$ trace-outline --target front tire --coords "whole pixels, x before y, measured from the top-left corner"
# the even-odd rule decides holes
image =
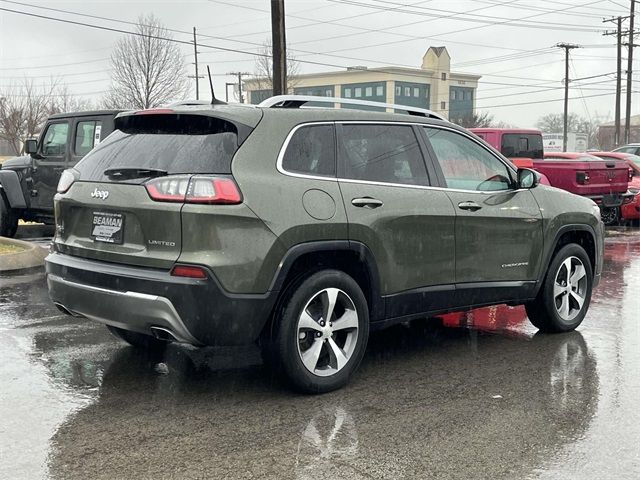
[[[369,331],[369,315],[367,302],[359,285],[348,275],[338,270],[323,270],[309,276],[292,289],[281,307],[275,328],[275,335],[271,344],[276,364],[293,387],[305,393],[325,393],[344,386],[360,364],[365,352]]]
[[[108,325],[107,326],[108,330],[116,337],[124,341],[130,345],[139,349],[154,352],[159,352],[164,350],[169,343],[168,341],[160,340],[150,335],[143,334]]]
[[[593,281],[593,275],[591,263],[586,252],[579,244],[568,244],[560,249],[553,259],[547,272],[545,280],[536,299],[525,306],[530,322],[542,332],[554,333],[572,331],[580,325],[587,313],[591,297]]]
[[[11,209],[0,193],[0,236],[12,238],[16,235],[17,230],[18,226],[18,217],[12,208]]]

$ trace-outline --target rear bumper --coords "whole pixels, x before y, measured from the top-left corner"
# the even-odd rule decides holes
[[[601,207],[608,208],[612,208],[619,207],[624,204],[631,202],[633,200],[634,194],[629,192],[625,193],[620,193],[601,195],[587,195],[586,197],[592,200]]]
[[[202,280],[173,277],[166,271],[145,268],[124,266],[84,259],[53,252],[46,259],[47,282],[51,299],[69,313],[125,329],[152,335],[154,328],[169,332],[179,341],[196,345],[237,345],[251,343],[257,339],[270,314],[277,295],[273,292],[262,295],[229,294],[221,287],[210,271],[210,279]]]

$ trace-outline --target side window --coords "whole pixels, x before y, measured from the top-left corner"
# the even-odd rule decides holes
[[[428,184],[428,178],[425,164],[415,135],[411,126],[366,124],[368,125],[344,124],[342,128],[341,163],[341,174],[344,178],[368,181],[423,185]]]
[[[66,123],[54,123],[49,125],[43,137],[42,147],[42,154],[45,156],[61,156],[65,154],[69,130],[69,125]]]
[[[448,187],[456,189],[484,191],[497,191],[510,189],[512,183],[512,177],[508,167],[488,151],[470,139],[460,134],[447,130],[425,127],[426,132],[442,170]]]
[[[76,129],[76,133],[74,147],[74,153],[78,156],[84,156],[92,150],[94,146],[100,143],[101,125],[101,121],[86,121],[78,122]]]
[[[335,142],[334,125],[314,125],[302,127],[295,131],[289,142],[284,155],[282,163],[282,167],[289,172],[323,176],[335,176],[336,167],[335,164]]]

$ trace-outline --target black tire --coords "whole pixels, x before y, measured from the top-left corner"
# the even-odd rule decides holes
[[[10,208],[0,192],[0,236],[12,238],[16,235],[17,230],[18,226],[18,217],[14,210]]]
[[[602,220],[605,226],[614,226],[620,223],[620,207],[605,207],[601,209],[601,214]]]
[[[560,249],[556,254],[550,264],[543,284],[535,300],[525,306],[529,319],[540,331],[548,333],[555,333],[572,331],[579,326],[584,319],[589,307],[593,283],[593,272],[590,260],[584,249],[579,244],[568,244]],[[571,272],[577,272],[580,262],[584,268],[584,283],[580,280],[576,281],[573,286],[570,280]],[[558,311],[564,304],[565,297],[567,297],[568,312],[564,316]],[[564,263],[569,259],[577,259],[571,261],[571,271],[567,276],[568,267]],[[555,289],[568,289],[556,296]],[[583,302],[579,309],[575,308],[579,306],[577,298],[583,298]],[[570,313],[574,306],[574,314]]]
[[[364,355],[369,333],[369,314],[367,302],[361,289],[355,280],[345,273],[337,270],[322,270],[308,276],[289,289],[275,316],[270,341],[263,343],[264,354],[273,368],[277,369],[294,388],[305,393],[325,393],[344,386],[358,367]],[[316,337],[318,330],[300,328],[305,331],[299,331],[299,321],[304,309],[307,313],[313,311],[312,319],[323,332],[320,338]],[[329,292],[338,291],[335,302],[336,306],[330,322],[324,322],[322,315],[326,314],[324,300],[329,300]],[[315,363],[311,362],[318,375],[306,367],[302,359],[303,352],[312,351],[312,345],[317,346],[319,353]],[[334,350],[336,346],[345,354],[346,362],[340,367]],[[357,327],[345,328],[341,321],[357,324]],[[315,308],[321,307],[322,312]]]
[[[139,349],[155,352],[164,351],[170,342],[158,339],[150,335],[143,334],[123,329],[109,325],[107,325],[108,330],[116,337],[124,341],[130,345]]]

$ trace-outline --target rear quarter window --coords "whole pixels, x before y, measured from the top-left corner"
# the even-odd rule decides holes
[[[298,128],[293,134],[287,146],[282,161],[282,168],[288,172],[321,176],[335,176],[336,169],[335,150],[335,137],[333,125],[325,124],[321,125],[311,125]]]
[[[231,173],[231,161],[238,148],[238,138],[236,126],[230,122],[209,116],[165,114],[166,115],[146,115],[125,117],[116,122],[116,130],[79,162],[75,168],[80,172],[81,180],[104,181],[109,179],[102,173],[107,169],[121,167],[149,168],[165,170],[170,174],[210,173],[225,174]]]

